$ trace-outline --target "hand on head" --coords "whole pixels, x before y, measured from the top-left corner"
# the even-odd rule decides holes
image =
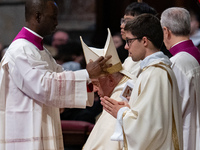
[[[99,98],[101,99],[101,103],[103,106],[104,110],[105,110],[109,113],[114,117],[117,118],[117,114],[120,108],[124,107],[128,107],[130,108],[129,104],[128,103],[123,101],[124,102],[119,102],[106,96],[104,97]]]
[[[92,60],[87,64],[86,68],[88,72],[89,76],[92,80],[92,78],[97,78],[102,74],[107,74],[106,69],[112,66],[112,64],[106,64],[106,63],[112,56],[110,55],[104,58],[103,56],[99,57],[96,61],[93,62]]]

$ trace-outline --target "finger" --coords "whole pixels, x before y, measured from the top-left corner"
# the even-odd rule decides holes
[[[114,106],[114,105],[105,99],[101,101],[101,103],[103,106],[104,107],[110,111],[112,111]]]
[[[118,102],[119,105],[125,105],[125,103],[123,102]]]
[[[106,96],[104,96],[104,99],[111,103],[113,105],[117,103],[117,101]]]
[[[111,55],[109,55],[105,57],[105,59],[109,59],[113,56]]]
[[[105,104],[106,108],[109,108],[109,110],[112,110],[113,106],[113,105],[109,100],[108,102],[105,98],[105,101],[102,102]]]
[[[102,104],[104,109],[107,111],[111,112],[110,107],[107,105],[102,101],[101,100],[101,104]]]
[[[102,68],[106,70],[108,68],[112,66],[112,64],[108,64],[106,63],[100,66],[102,67]]]
[[[106,63],[112,56],[110,55],[108,56],[107,56],[103,59],[100,61],[101,66],[102,65]]]
[[[101,62],[105,59],[104,58],[103,56],[100,56],[96,61],[100,63]]]
[[[100,100],[102,101],[106,100],[102,97],[100,97]]]
[[[112,115],[112,111],[111,111],[105,107],[103,107],[103,109]]]

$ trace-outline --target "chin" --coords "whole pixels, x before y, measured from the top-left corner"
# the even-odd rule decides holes
[[[132,57],[131,57],[133,61],[138,62],[136,61],[140,61],[139,60]]]
[[[126,40],[126,36],[127,35],[123,34],[121,35],[123,40]]]

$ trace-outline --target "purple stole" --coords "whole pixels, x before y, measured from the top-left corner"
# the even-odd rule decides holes
[[[186,52],[193,56],[198,62],[200,65],[200,52],[198,48],[194,46],[193,42],[190,40],[186,40],[188,41],[184,41],[174,46],[169,50],[170,52],[173,56],[180,52]]]
[[[42,42],[43,39],[35,35],[23,27],[19,33],[18,34],[13,41],[17,40],[18,39],[26,39],[27,40],[33,44],[40,50],[44,50],[43,45],[43,40]]]

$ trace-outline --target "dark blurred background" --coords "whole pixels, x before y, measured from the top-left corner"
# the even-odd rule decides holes
[[[104,46],[107,35],[107,28],[110,28],[112,34],[120,31],[120,18],[123,17],[124,11],[127,5],[137,0],[73,0],[56,0],[59,7],[59,23],[58,28],[66,30],[69,34],[71,39],[74,40],[79,41],[79,36],[82,36],[84,40],[87,44],[95,45],[96,47],[100,47]],[[0,43],[4,46],[10,44],[15,36],[21,29],[24,24],[24,8],[25,0],[0,0]],[[164,1],[156,0],[145,0],[142,2],[145,2],[156,9],[159,15],[165,9],[169,7],[175,6],[179,6],[183,7],[187,9],[192,9],[200,13],[199,5],[197,4],[198,0],[162,0]],[[51,42],[50,36],[47,42]]]

